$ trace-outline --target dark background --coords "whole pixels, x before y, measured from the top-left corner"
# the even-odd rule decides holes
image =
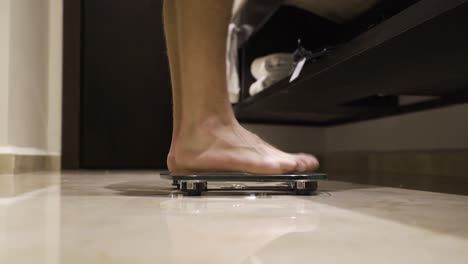
[[[468,102],[467,70],[466,63],[468,57],[466,36],[468,0],[388,0],[348,23],[338,25],[307,12],[290,7],[282,7],[275,14],[240,50],[241,101],[235,105],[236,116],[241,122],[327,126],[361,121]],[[165,169],[166,157],[170,144],[172,121],[170,81],[162,20],[162,0],[64,0],[64,63],[62,168],[67,169]],[[257,95],[248,98],[248,89],[253,80],[249,70],[252,59],[274,52],[291,52],[296,49],[298,37],[302,39],[304,47],[315,52],[329,46],[326,55],[307,63],[299,79],[292,83],[285,79]],[[429,96],[428,100],[407,104],[399,104],[400,98],[406,96]]]
[[[82,0],[81,63],[81,98],[80,167],[87,169],[146,169],[151,168],[160,169],[166,167],[166,156],[170,146],[172,123],[172,107],[169,70],[162,21],[162,0]]]

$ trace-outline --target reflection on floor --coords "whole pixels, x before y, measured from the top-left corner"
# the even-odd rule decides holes
[[[468,258],[468,197],[452,195],[334,182],[324,182],[319,185],[320,192],[317,196],[301,197],[267,193],[211,194],[201,197],[184,197],[171,188],[170,182],[160,180],[156,172],[137,172],[115,173],[93,172],[64,173],[60,184],[53,180],[46,188],[40,180],[42,189],[12,197],[0,197],[0,263],[90,263],[321,263],[465,263]]]

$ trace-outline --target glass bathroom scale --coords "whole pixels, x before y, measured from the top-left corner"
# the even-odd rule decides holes
[[[166,172],[160,172],[161,178],[173,181],[173,185],[179,189],[184,193],[191,196],[201,195],[204,191],[209,191],[208,184],[210,182],[274,182],[287,183],[283,186],[286,186],[285,190],[300,195],[309,195],[315,192],[318,186],[317,181],[322,180],[327,180],[327,175],[322,173],[302,173],[280,174],[274,174],[262,175],[232,172],[216,172],[183,174]]]

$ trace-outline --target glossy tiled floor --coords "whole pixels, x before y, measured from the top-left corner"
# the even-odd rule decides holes
[[[468,197],[334,182],[327,182],[320,185],[321,192],[318,196],[304,197],[264,194],[248,194],[226,195],[215,193],[196,198],[182,197],[170,189],[169,183],[158,179],[157,173],[130,172],[114,174],[84,172],[80,173],[67,173],[61,176],[61,185],[49,175],[50,185],[45,186],[43,181],[15,181],[16,185],[29,184],[41,182],[42,189],[17,196],[0,198],[0,263],[89,263],[253,263],[453,263],[468,263]]]

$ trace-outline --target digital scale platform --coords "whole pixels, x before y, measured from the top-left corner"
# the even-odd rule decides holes
[[[227,183],[232,182],[263,182],[282,183],[281,185],[271,186],[257,186],[234,185],[229,188],[223,188],[223,190],[235,191],[236,190],[273,190],[278,191],[278,190],[298,195],[310,195],[316,192],[318,187],[317,181],[323,180],[327,180],[327,175],[320,173],[306,173],[278,174],[274,175],[270,174],[266,175],[261,175],[244,173],[228,172],[219,172],[183,174],[178,173],[160,172],[161,178],[172,181],[174,186],[176,186],[180,191],[189,196],[198,196],[205,192],[210,192],[209,183],[212,182],[223,182]]]

